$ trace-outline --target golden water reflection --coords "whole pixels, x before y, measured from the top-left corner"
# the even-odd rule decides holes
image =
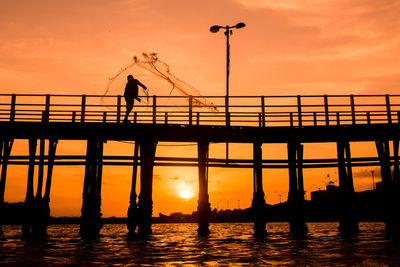
[[[293,240],[288,233],[289,227],[287,223],[271,223],[267,224],[268,235],[264,238],[257,238],[253,236],[253,225],[249,223],[232,223],[210,224],[211,235],[207,238],[197,237],[197,224],[159,224],[153,225],[153,235],[145,240],[128,240],[125,236],[127,232],[125,225],[104,225],[99,240],[89,243],[85,243],[78,237],[79,225],[51,225],[48,232],[50,237],[43,243],[27,243],[19,238],[20,226],[4,226],[7,240],[0,241],[0,263],[25,265],[29,266],[61,264],[82,265],[138,265],[161,266],[190,265],[194,266],[203,265],[254,265],[258,266],[269,265],[370,265],[374,266],[387,265],[400,265],[400,244],[386,238],[384,232],[384,223],[360,223],[361,233],[349,241],[338,236],[337,223],[308,223],[309,233],[304,240]]]

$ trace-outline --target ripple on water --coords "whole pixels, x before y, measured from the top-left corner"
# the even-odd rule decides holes
[[[104,225],[99,239],[93,242],[85,243],[78,237],[79,225],[51,225],[48,229],[49,238],[45,242],[39,243],[31,243],[23,241],[19,238],[20,232],[20,226],[2,226],[6,234],[6,240],[0,241],[0,263],[26,265],[34,266],[55,264],[70,265],[138,265],[148,266],[173,265],[258,265],[313,265],[326,266],[367,265],[371,266],[394,265],[400,265],[400,245],[384,236],[384,223],[360,223],[360,234],[351,239],[343,239],[338,234],[337,223],[308,223],[309,233],[303,240],[295,240],[290,237],[288,223],[267,223],[268,234],[263,238],[258,238],[253,235],[253,225],[249,223],[232,223],[210,224],[211,235],[206,238],[197,236],[197,224],[157,224],[152,226],[154,234],[145,240],[130,240],[126,238],[127,230],[125,225]]]

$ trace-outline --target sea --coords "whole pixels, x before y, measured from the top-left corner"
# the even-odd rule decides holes
[[[78,236],[79,230],[79,225],[49,225],[48,230],[48,237],[45,241],[37,242],[29,242],[20,239],[21,226],[3,226],[6,238],[0,241],[0,266],[7,266],[275,266],[400,266],[400,242],[392,240],[385,235],[383,223],[375,222],[361,222],[360,227],[360,233],[352,238],[346,239],[339,235],[337,229],[338,223],[308,223],[309,232],[303,240],[295,240],[289,233],[289,223],[267,223],[268,234],[262,238],[253,236],[253,225],[249,223],[216,223],[210,225],[211,234],[207,237],[198,237],[197,232],[197,224],[186,223],[178,224],[156,224],[152,225],[153,235],[143,240],[133,240],[126,237],[127,232],[126,225],[118,224],[107,224],[103,226],[100,238],[91,242],[85,242]]]

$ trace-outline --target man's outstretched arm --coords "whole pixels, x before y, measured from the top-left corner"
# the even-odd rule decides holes
[[[138,85],[140,86],[145,90],[147,90],[147,87],[139,81],[137,80]]]

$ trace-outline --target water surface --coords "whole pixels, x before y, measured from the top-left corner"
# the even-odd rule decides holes
[[[208,265],[215,266],[238,265],[253,266],[276,265],[347,266],[351,265],[374,266],[400,266],[400,243],[386,238],[383,223],[360,223],[360,234],[349,240],[338,236],[337,223],[308,223],[309,233],[304,240],[295,240],[288,234],[289,228],[288,223],[267,223],[267,229],[268,233],[265,238],[257,238],[253,236],[253,225],[249,223],[223,223],[210,225],[211,235],[207,238],[197,237],[197,224],[153,224],[153,235],[145,240],[128,240],[126,236],[127,230],[125,225],[115,224],[104,225],[99,239],[90,243],[85,243],[78,237],[79,225],[51,225],[48,229],[49,237],[46,242],[38,243],[29,243],[20,239],[20,226],[3,226],[6,236],[6,240],[0,241],[0,264],[36,266],[55,265],[127,265],[161,266],[165,265],[180,266],[201,266]]]

